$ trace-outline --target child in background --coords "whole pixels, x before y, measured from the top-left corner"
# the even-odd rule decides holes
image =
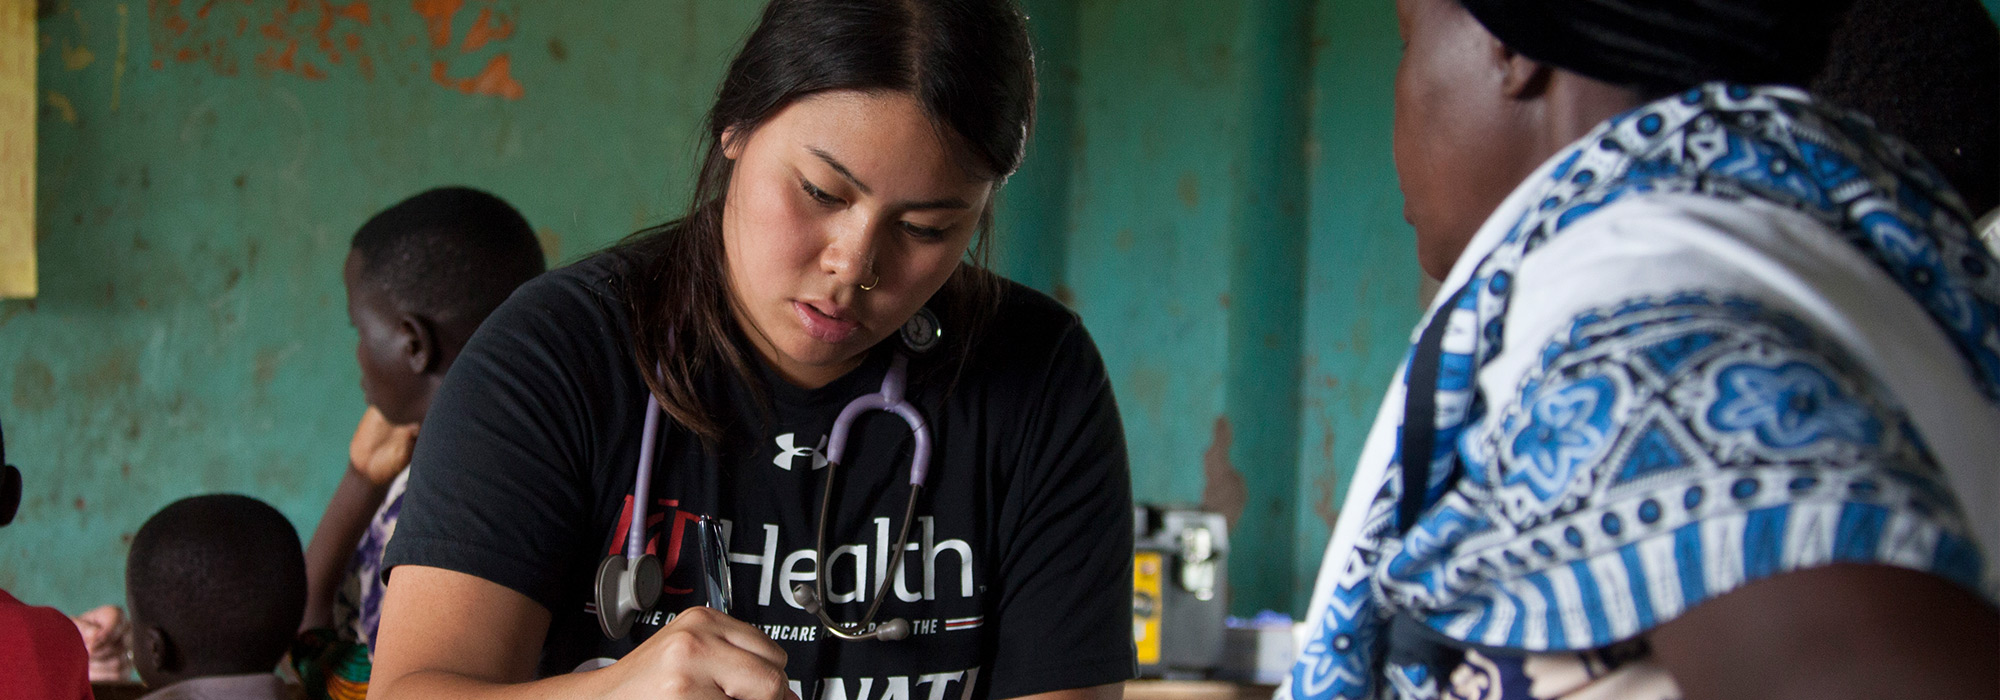
[[[367,409],[350,445],[349,465],[307,548],[308,598],[292,660],[311,698],[360,698],[365,695],[382,590],[378,562],[399,516],[407,466],[420,423],[441,380],[472,332],[516,287],[546,270],[544,256],[529,224],[512,206],[490,194],[460,186],[425,191],[375,215],[356,232],[343,272],[349,317],[359,336],[356,351]]]
[[[150,518],[135,535],[128,558],[126,585],[133,635],[134,666],[147,686],[154,689],[144,700],[263,700],[289,697],[284,683],[273,672],[290,643],[304,607],[305,569],[295,528],[277,510],[259,500],[241,495],[204,495],[178,500]]]

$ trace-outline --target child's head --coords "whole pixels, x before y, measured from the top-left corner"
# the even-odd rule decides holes
[[[19,507],[23,485],[20,471],[5,460],[4,430],[0,430],[0,527],[11,523]]]
[[[135,669],[147,684],[156,688],[190,678],[272,671],[287,650],[302,617],[305,603],[305,567],[297,532],[280,512],[259,500],[241,495],[205,495],[178,500],[150,518],[139,530],[132,543],[125,577],[133,635],[132,651]]]
[[[357,353],[365,398],[393,423],[406,424],[421,420],[446,369],[482,320],[521,284],[546,270],[543,253],[527,221],[511,206],[491,194],[463,187],[446,187],[423,192],[375,215],[356,232],[344,271],[350,320],[359,334]]]

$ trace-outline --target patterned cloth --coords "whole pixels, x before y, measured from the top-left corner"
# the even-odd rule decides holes
[[[315,628],[301,633],[294,641],[290,653],[292,668],[300,682],[304,697],[310,700],[365,700],[372,671],[372,663],[366,646],[349,640],[343,640],[333,629]]]
[[[1447,700],[1505,700],[1513,698],[1532,698],[1540,700],[1681,700],[1681,691],[1665,669],[1654,663],[1645,644],[1623,645],[1577,653],[1487,657],[1475,650],[1467,652],[1465,661],[1449,674],[1443,696]]]
[[[336,613],[337,624],[342,628],[343,637],[353,639],[367,646],[372,657],[373,641],[379,628],[382,599],[387,589],[382,576],[382,558],[388,542],[395,532],[409,478],[409,469],[404,469],[391,483],[384,500],[358,543],[351,558],[349,580],[343,589],[341,598],[345,611]]]
[[[1441,697],[1431,665],[1385,660],[1388,620],[1403,615],[1446,641],[1528,653],[1547,659],[1633,639],[1690,607],[1756,579],[1838,561],[1881,563],[1929,572],[1974,589],[1990,588],[1986,566],[1940,462],[1982,470],[2000,444],[2000,286],[1994,258],[1971,237],[1962,203],[1910,149],[1877,136],[1865,119],[1825,108],[1794,89],[1710,84],[1615,117],[1561,153],[1515,191],[1474,239],[1445,289],[1467,288],[1449,313],[1436,397],[1438,433],[1421,516],[1399,536],[1401,381],[1384,402],[1316,586],[1304,648],[1279,698]]]
[[[392,481],[383,503],[372,518],[350,559],[348,576],[337,593],[333,613],[333,628],[306,630],[295,639],[291,653],[293,668],[299,674],[308,700],[360,700],[365,697],[372,672],[373,641],[379,628],[381,605],[386,586],[381,576],[383,553],[396,528],[410,472],[406,469]]]

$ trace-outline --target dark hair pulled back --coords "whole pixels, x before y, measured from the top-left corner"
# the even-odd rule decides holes
[[[675,420],[710,443],[722,439],[722,426],[706,411],[697,383],[704,373],[727,367],[758,387],[753,350],[734,322],[726,276],[720,219],[734,162],[722,155],[724,133],[748,134],[795,100],[827,91],[897,92],[912,95],[947,142],[958,145],[972,160],[967,167],[999,182],[1019,167],[1033,115],[1035,79],[1025,19],[1009,0],[772,0],[726,73],[706,122],[702,161],[688,210],[682,218],[636,233],[613,252],[625,263],[622,291],[632,314],[634,359],[654,396]],[[992,214],[989,204],[967,257],[928,304],[946,329],[945,344],[930,354],[957,361],[943,364],[961,368],[974,336],[994,309],[1001,282],[986,269]]]

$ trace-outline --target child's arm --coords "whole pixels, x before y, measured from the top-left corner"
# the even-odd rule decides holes
[[[400,426],[390,424],[377,409],[370,407],[364,415],[350,444],[349,466],[329,503],[305,551],[307,571],[307,604],[300,631],[331,625],[333,601],[345,578],[352,553],[386,495],[389,485],[408,464],[417,431],[416,425]]]

